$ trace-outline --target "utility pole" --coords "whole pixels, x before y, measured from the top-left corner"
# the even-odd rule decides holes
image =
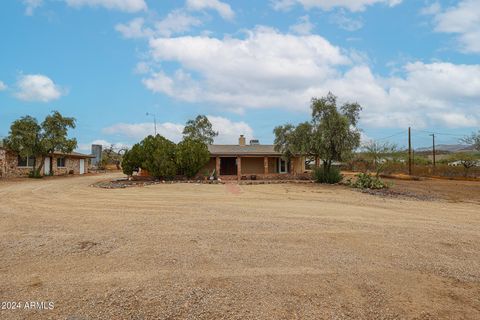
[[[408,131],[408,163],[409,175],[412,175],[412,156],[411,139],[411,129],[409,126]]]
[[[433,157],[433,169],[435,172],[436,162],[436,157],[435,140],[435,134],[431,134],[433,141],[432,147]]]
[[[153,116],[154,122],[154,131],[156,137],[157,134],[157,129],[156,116],[157,115],[153,114],[147,112],[146,115],[149,116]]]

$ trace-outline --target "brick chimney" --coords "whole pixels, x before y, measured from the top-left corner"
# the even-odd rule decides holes
[[[246,144],[246,137],[245,139],[244,135],[240,135],[239,140],[239,145],[241,146],[245,146]]]

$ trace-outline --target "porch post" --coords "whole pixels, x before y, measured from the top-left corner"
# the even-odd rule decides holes
[[[217,156],[216,159],[216,176],[217,178],[220,177],[220,167],[221,169],[220,161],[221,161],[219,156]]]
[[[238,180],[241,180],[241,157],[239,156],[237,156],[237,174]]]
[[[268,158],[266,155],[264,158],[264,175],[268,175],[268,170],[269,172],[268,165]]]

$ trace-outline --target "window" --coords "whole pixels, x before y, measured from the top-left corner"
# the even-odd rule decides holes
[[[35,159],[33,156],[25,157],[21,158],[23,157],[18,156],[18,167],[33,167],[34,165]]]
[[[287,165],[287,161],[281,158],[279,158],[278,161],[278,172],[281,173],[287,173],[288,169]]]
[[[57,167],[65,167],[66,159],[63,157],[59,158],[57,158]]]

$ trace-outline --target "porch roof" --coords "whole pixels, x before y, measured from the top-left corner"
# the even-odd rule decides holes
[[[216,156],[281,156],[282,154],[274,150],[274,145],[247,145],[243,146],[239,145],[209,145],[208,149],[211,155]]]

